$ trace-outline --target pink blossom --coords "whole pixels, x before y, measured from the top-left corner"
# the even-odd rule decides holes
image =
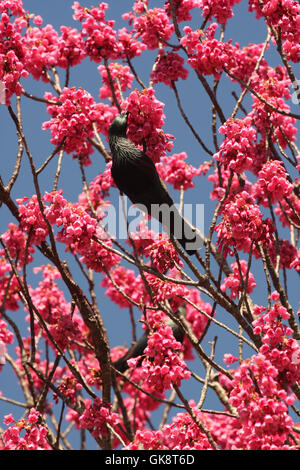
[[[33,303],[40,315],[47,324],[48,328],[56,342],[64,350],[67,346],[71,346],[73,341],[76,340],[80,342],[82,339],[78,324],[76,320],[76,315],[71,316],[71,305],[66,302],[63,292],[60,290],[55,281],[61,277],[56,268],[50,265],[35,268],[35,274],[41,270],[43,271],[43,279],[35,289],[30,288],[30,293]],[[36,332],[40,329],[37,322],[35,326]],[[46,331],[42,333],[47,337]]]
[[[15,260],[22,265],[25,263],[25,254],[26,256],[26,263],[32,262],[33,258],[33,254],[35,251],[34,247],[30,245],[30,240],[22,230],[13,223],[8,223],[8,230],[2,234],[2,238],[5,243],[11,257]],[[0,256],[5,256],[5,250],[0,248]]]
[[[170,281],[163,281],[157,277],[151,274],[146,274],[145,276],[152,290],[154,299],[158,302],[163,301],[169,299],[173,309],[176,309],[180,304],[181,306],[182,300],[179,296],[185,296],[188,292],[187,288],[181,284],[176,284]]]
[[[28,74],[27,68],[25,64],[25,54],[26,50],[24,46],[21,34],[22,29],[26,26],[26,22],[18,21],[21,18],[14,18],[10,16],[10,12],[17,17],[25,14],[22,6],[22,2],[15,3],[11,1],[5,0],[1,5],[0,10],[1,14],[0,27],[0,80],[4,83],[5,89],[5,101],[6,105],[10,105],[10,98],[15,94],[20,97],[22,91],[22,87],[19,81],[22,77],[26,78]],[[10,18],[12,18],[13,22],[10,22]]]
[[[112,63],[108,65],[109,70],[111,79],[113,83],[115,95],[119,101],[121,98],[121,92],[128,91],[126,90],[131,89],[132,82],[134,78],[130,70],[129,66],[124,66],[118,63]],[[102,78],[102,82],[105,84],[100,88],[99,95],[100,99],[112,98],[112,91],[110,87],[110,82],[108,77],[108,73],[104,65],[99,65],[98,70]]]
[[[46,72],[51,67],[57,65],[59,56],[59,33],[49,24],[44,27],[34,27],[28,28],[23,38],[23,42],[25,47],[26,53],[25,57],[26,63],[26,68],[33,78],[37,80],[41,79],[45,82],[49,81]]]
[[[175,263],[182,265],[182,263],[173,245],[166,237],[159,233],[152,243],[145,247],[144,251],[144,255],[151,257],[152,262],[159,272],[164,273],[169,269],[175,266]]]
[[[137,431],[134,441],[124,448],[128,450],[171,450],[175,451],[182,450],[211,450],[211,446],[206,435],[195,422],[191,416],[187,412],[183,413],[179,413],[172,418],[172,422],[163,426],[161,430],[153,430],[145,429]],[[194,402],[190,401],[189,405],[190,405],[194,413],[199,421],[206,425],[206,419],[201,412],[196,406]]]
[[[221,286],[221,290],[224,292],[227,288],[231,290],[230,298],[235,299],[241,293],[245,291],[247,293],[251,293],[256,286],[256,283],[253,274],[249,271],[248,273],[248,263],[244,260],[240,260],[238,264],[237,262],[230,264],[233,271],[230,275],[225,278],[224,282]],[[247,279],[247,283],[245,286],[244,284]],[[242,274],[242,280],[240,279]]]
[[[46,439],[48,431],[47,427],[36,423],[40,415],[34,408],[30,408],[27,418],[22,418],[3,432],[2,437],[4,445],[1,449],[6,450],[50,450],[51,448]],[[13,424],[14,420],[12,415],[8,415],[5,420],[5,424]],[[22,437],[21,434],[23,430],[26,433]]]
[[[277,295],[273,293],[272,297],[275,302],[273,306],[267,311],[258,316],[253,323],[254,329],[254,333],[262,335],[262,345],[259,352],[264,355],[276,369],[278,372],[278,382],[284,389],[286,385],[292,386],[300,379],[300,364],[297,359],[300,350],[300,346],[297,341],[290,337],[293,332],[289,326],[285,325],[284,321],[288,320],[290,315],[277,299]]]
[[[111,167],[112,161],[109,161],[106,166],[105,170],[101,173],[100,173],[90,182],[88,190],[88,195],[84,192],[80,193],[78,197],[78,201],[80,205],[85,207],[87,213],[90,209],[89,203],[91,203],[93,208],[96,212],[99,219],[102,219],[104,215],[104,210],[109,206],[110,202],[105,199],[109,194],[109,190],[114,184],[111,174]]]
[[[69,66],[74,66],[80,64],[86,56],[84,42],[80,33],[77,29],[65,26],[60,27],[61,34],[59,38],[58,51],[58,66],[65,68]]]
[[[216,2],[212,0],[200,0],[199,3],[200,8],[203,10],[202,17],[208,17],[210,20],[213,15],[215,17],[217,22],[221,24],[226,24],[228,19],[230,19],[233,15],[232,7],[236,3],[238,3],[242,0],[223,0]]]
[[[54,97],[49,93],[45,93],[45,98],[59,102],[59,105],[47,105],[47,112],[52,115],[52,119],[43,123],[42,128],[45,130],[50,129],[52,137],[50,142],[58,146],[64,138],[65,140],[64,149],[66,153],[74,153],[83,160],[83,164],[90,164],[89,156],[93,151],[92,146],[87,139],[93,138],[94,132],[92,124],[93,120],[90,114],[95,105],[95,101],[89,93],[79,87],[78,91],[74,88],[64,88],[59,98]]]
[[[186,190],[194,187],[194,182],[191,180],[196,176],[200,176],[200,170],[185,162],[187,158],[187,154],[184,152],[180,152],[182,153],[176,154],[176,153],[171,156],[162,157],[160,162],[157,163],[156,166],[158,172],[161,178],[166,182],[173,185],[174,189],[181,189]]]
[[[292,192],[285,198],[288,200],[282,199],[275,209],[275,213],[279,216],[279,219],[283,227],[292,225],[294,223],[297,227],[300,223],[300,199]]]
[[[21,16],[25,15],[25,11],[23,7],[23,1],[21,0],[2,0],[0,6],[0,12],[3,13],[10,14],[14,16]]]
[[[73,19],[81,21],[82,25],[82,30],[81,34],[85,41],[85,51],[92,61],[99,63],[105,58],[108,58],[114,60],[120,57],[121,53],[121,46],[117,40],[117,34],[113,27],[115,22],[112,20],[105,20],[105,12],[108,8],[108,4],[103,2],[96,7],[87,8],[83,8],[78,1],[75,1],[72,7],[74,11]]]
[[[274,230],[272,222],[268,219],[263,220],[259,207],[254,202],[254,198],[245,191],[243,191],[235,195],[235,196],[223,205],[222,214],[222,222],[215,227],[218,237],[218,244],[220,249],[223,245],[228,248],[232,246],[238,250],[249,251],[252,241],[262,241],[266,246],[273,242],[272,234]]]
[[[287,174],[283,166],[283,162],[276,160],[271,160],[264,164],[258,174],[259,179],[255,187],[255,195],[257,199],[269,197],[272,204],[283,199],[284,196],[288,196],[293,190],[293,186],[291,182],[287,178]],[[268,206],[268,200],[266,200],[264,205]]]
[[[123,15],[123,19],[126,19],[133,24],[134,37],[138,38],[140,37],[142,41],[150,50],[158,47],[161,39],[168,41],[173,33],[174,27],[170,21],[164,9],[159,8],[150,9],[144,10],[142,16],[138,16],[130,12]]]
[[[124,102],[123,107],[129,112],[127,132],[127,137],[131,139],[135,144],[142,146],[145,142],[146,148],[146,154],[155,162],[157,162],[174,146],[170,140],[174,137],[169,134],[165,134],[161,128],[164,124],[165,115],[163,113],[164,104],[155,97],[155,90],[151,88],[142,91],[134,90]]]
[[[173,3],[177,22],[188,21],[192,19],[190,12],[192,9],[196,8],[200,8],[201,4],[201,0],[173,0]],[[172,13],[170,4],[169,0],[165,1],[165,9],[169,17],[172,18]]]
[[[45,221],[41,212],[37,196],[35,195],[30,198],[26,197],[17,200],[18,206],[19,206],[20,224],[19,226],[20,230],[30,235],[30,244],[35,244],[39,245],[43,240],[44,242],[48,234],[48,229],[46,221]]]
[[[294,258],[290,264],[290,268],[294,268],[299,274],[300,272],[300,250],[297,250],[297,252]]]
[[[202,30],[194,30],[189,26],[183,27],[184,35],[180,41],[181,43],[186,49],[189,55],[188,63],[200,74],[209,75],[214,75],[215,79],[219,79],[225,65],[231,62],[233,47],[230,43],[222,42],[214,38],[215,33],[218,25],[214,23],[208,27],[204,33]]]
[[[147,46],[143,43],[134,38],[132,32],[129,32],[126,28],[122,28],[118,30],[118,39],[122,47],[122,51],[121,54],[122,58],[126,58],[127,57],[130,59],[141,55],[143,51],[147,49]]]
[[[129,299],[139,303],[141,302],[145,304],[148,299],[148,294],[145,288],[142,280],[139,274],[137,277],[133,270],[126,269],[122,266],[118,266],[111,271],[111,275],[113,282],[106,276],[101,283],[101,287],[107,287],[106,294],[111,300],[117,304],[122,308],[129,308],[132,304]],[[124,292],[125,296],[121,293]],[[117,285],[119,289],[115,287]]]
[[[162,82],[171,87],[173,82],[178,81],[179,77],[184,80],[188,77],[188,70],[183,67],[184,63],[184,59],[176,53],[174,52],[165,53],[164,49],[159,49],[158,56],[156,60],[156,64],[154,69],[150,75],[150,79],[155,83]]]
[[[83,413],[79,418],[79,425],[81,429],[89,429],[94,437],[102,437],[107,434],[107,430],[106,423],[114,428],[121,420],[118,414],[110,410],[110,406],[103,403],[100,398],[96,398],[92,404],[87,404],[86,402],[86,407]]]
[[[220,151],[214,155],[214,158],[227,168],[231,169],[238,173],[251,168],[255,154],[254,150],[254,146],[256,139],[256,132],[252,125],[251,118],[247,117],[243,119],[233,119],[231,118],[222,125],[219,130],[220,134],[225,134],[225,138],[220,146]]]
[[[283,41],[283,48],[288,55],[287,59],[298,63],[300,59],[300,50],[299,46],[300,38],[299,20],[300,14],[300,8],[299,3],[295,0],[284,0],[281,2],[270,0],[265,1],[262,6],[258,0],[249,0],[249,11],[256,11],[256,18],[265,17],[266,23],[274,28],[277,33],[280,31],[281,40]]]
[[[278,140],[283,149],[288,145],[286,140],[295,141],[295,136],[297,132],[297,128],[295,126],[296,121],[294,117],[286,116],[271,109],[255,96],[252,96],[253,101],[252,110],[249,115],[252,119],[253,124],[261,134],[264,140],[267,134],[270,134],[273,142]],[[267,87],[265,83],[261,83],[258,91],[260,92],[261,96],[276,108],[280,109],[286,112],[290,112],[290,107],[285,102],[283,98],[274,96],[273,92]]]
[[[148,316],[149,325],[151,329],[148,338],[148,344],[144,351],[145,357],[142,362],[142,366],[141,376],[152,388],[162,392],[169,389],[174,384],[180,386],[182,380],[190,377],[190,373],[187,369],[185,364],[179,356],[179,354],[183,349],[182,344],[174,339],[172,328],[166,324],[162,323],[161,316],[158,312]]]
[[[4,308],[8,310],[17,311],[19,308],[19,303],[20,298],[19,293],[20,287],[19,282],[16,276],[12,272],[12,268],[10,264],[4,257],[0,257],[0,301],[1,305],[4,301]]]
[[[293,399],[278,385],[277,378],[278,372],[274,366],[260,353],[248,360],[244,361],[235,372],[229,399],[230,403],[236,408],[239,415],[239,420],[240,428],[237,433],[239,445],[236,447],[251,450],[281,450],[289,448],[285,443],[287,436],[291,430],[293,424],[292,420],[288,414],[288,405],[292,403]]]

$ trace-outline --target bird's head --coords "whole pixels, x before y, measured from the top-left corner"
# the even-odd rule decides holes
[[[122,113],[115,118],[112,123],[109,129],[109,135],[113,136],[126,137],[127,123],[128,115],[128,111],[123,113]]]

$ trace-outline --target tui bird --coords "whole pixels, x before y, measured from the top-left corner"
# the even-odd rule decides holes
[[[127,352],[120,358],[116,361],[112,363],[115,369],[122,373],[126,371],[129,367],[127,361],[132,358],[138,357],[143,355],[144,351],[147,346],[148,338],[149,334],[149,330],[147,330],[133,347],[129,348]],[[177,341],[183,343],[184,335],[180,327],[176,324],[170,319],[165,322],[172,327],[174,337]],[[144,357],[141,358],[137,365],[140,366]],[[185,307],[179,307],[179,309],[185,309]]]
[[[161,181],[153,161],[147,156],[145,152],[137,148],[126,136],[128,112],[116,116],[109,129],[109,143],[112,155],[112,162],[111,173],[114,181],[120,192],[126,194],[132,202],[160,222],[172,240],[176,238],[189,255],[195,254],[197,249],[202,246],[202,238],[190,224],[181,216],[168,192]]]

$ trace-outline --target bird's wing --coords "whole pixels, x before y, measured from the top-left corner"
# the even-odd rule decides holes
[[[153,161],[142,151],[137,148],[128,140],[122,139],[121,145],[119,146],[117,158],[115,158],[112,167],[112,175],[117,186],[130,198],[133,203],[142,203],[149,209],[150,204],[160,204],[164,203],[170,205],[174,204],[164,185],[160,179]]]

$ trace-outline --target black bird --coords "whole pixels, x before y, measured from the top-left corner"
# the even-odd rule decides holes
[[[149,334],[149,330],[147,330],[137,342],[130,348],[128,350],[123,356],[116,361],[112,363],[115,369],[122,373],[126,371],[129,367],[127,361],[132,358],[139,357],[137,356],[142,356],[147,345],[148,338]],[[167,324],[172,327],[173,334],[176,340],[182,343],[183,339],[184,339],[184,335],[180,327],[173,322],[172,320],[168,319]],[[138,361],[138,366],[140,366],[144,357],[143,357]]]
[[[121,114],[114,119],[109,129],[109,143],[112,154],[112,163],[111,172],[114,182],[121,192],[127,195],[131,201],[154,218],[160,221],[171,239],[176,238],[189,255],[195,254],[197,249],[201,247],[203,241],[201,237],[180,214],[175,205],[172,199],[161,181],[153,161],[147,156],[145,152],[137,148],[126,136],[128,112]],[[159,206],[162,210],[158,210]]]

